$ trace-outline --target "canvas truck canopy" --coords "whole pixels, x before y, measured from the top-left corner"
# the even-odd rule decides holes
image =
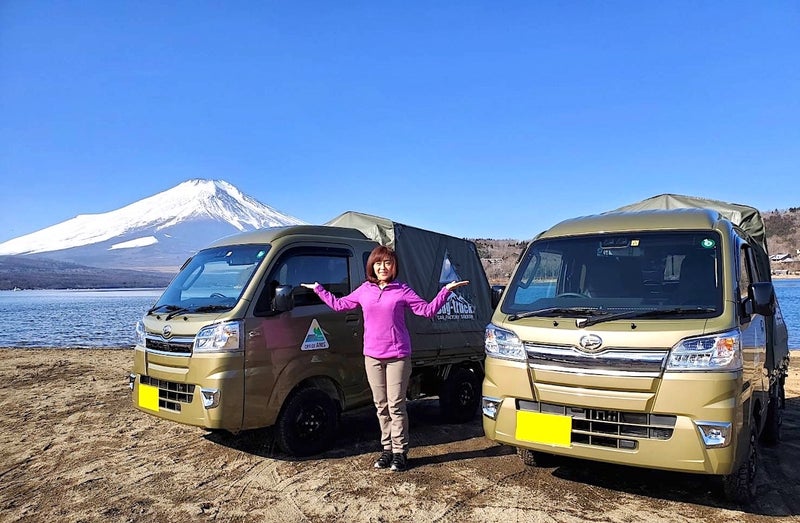
[[[741,229],[752,238],[756,255],[759,271],[771,282],[771,273],[764,221],[760,213],[756,208],[746,205],[688,196],[672,194],[662,194],[641,201],[618,208],[610,212],[617,212],[695,208],[710,209],[717,212],[723,217]],[[772,341],[768,346],[768,365],[772,371],[781,365],[788,356],[788,332],[778,303],[776,315],[768,323],[768,336]]]
[[[766,234],[764,222],[758,210],[750,206],[688,196],[672,194],[662,194],[616,209],[615,212],[628,211],[655,210],[662,210],[692,208],[710,209],[716,211],[728,220],[749,234],[761,247],[766,255],[768,251],[766,241]]]
[[[424,299],[431,300],[446,283],[457,280],[469,280],[470,284],[454,290],[445,305],[432,321],[408,314],[407,321],[410,332],[419,336],[448,334],[447,338],[435,335],[436,340],[428,338],[425,343],[438,343],[444,346],[478,345],[482,351],[484,329],[489,322],[492,314],[490,288],[474,242],[398,223],[388,219],[352,211],[348,211],[324,224],[357,229],[370,239],[394,249],[397,254],[399,267],[398,280],[406,282]],[[479,341],[474,333],[480,333]]]

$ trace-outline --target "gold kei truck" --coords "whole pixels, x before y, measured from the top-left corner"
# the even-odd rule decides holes
[[[490,288],[473,242],[396,223],[383,218],[348,212],[324,225],[269,228],[220,239],[188,260],[155,304],[138,323],[131,384],[133,404],[142,411],[167,420],[233,433],[273,425],[275,440],[287,454],[313,455],[334,445],[341,411],[373,403],[362,355],[363,319],[360,309],[346,313],[335,313],[300,283],[319,282],[338,297],[349,293],[365,280],[365,264],[370,251],[380,243],[394,247],[400,260],[398,278],[409,283],[422,298],[432,299],[445,282],[467,279],[470,285],[456,289],[434,319],[406,316],[413,346],[410,398],[438,395],[442,414],[448,421],[463,422],[473,419],[478,410],[484,358],[484,330],[492,314]]]
[[[523,462],[533,466],[557,455],[642,467],[711,475],[721,478],[722,491],[731,500],[746,504],[754,495],[759,440],[773,445],[779,440],[788,365],[787,332],[772,285],[761,214],[751,207],[675,195],[662,195],[612,212],[564,221],[543,232],[524,250],[485,333],[486,360],[482,396],[483,425],[487,438],[516,447]]]

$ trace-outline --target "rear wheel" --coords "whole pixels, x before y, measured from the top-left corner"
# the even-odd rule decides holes
[[[755,427],[752,427],[750,434],[747,456],[731,474],[723,477],[723,488],[725,496],[729,500],[743,505],[749,503],[754,499],[756,492],[755,478],[758,468],[758,447],[757,436]]]
[[[307,388],[294,391],[285,403],[276,424],[276,439],[282,450],[288,454],[296,456],[306,456],[319,453],[332,447],[337,433],[339,421],[339,411],[337,403],[322,390],[314,388]]]
[[[439,400],[442,417],[447,421],[455,423],[464,423],[473,419],[477,410],[480,400],[480,379],[472,372],[464,368],[455,368],[442,384],[439,394]]]

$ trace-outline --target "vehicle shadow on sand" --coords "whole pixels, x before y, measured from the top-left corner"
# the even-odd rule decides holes
[[[702,475],[636,468],[567,458],[554,458],[552,475],[566,481],[584,484],[645,497],[740,511],[750,514],[775,517],[798,516],[800,512],[800,458],[800,398],[787,398],[782,431],[782,442],[773,446],[759,445],[760,462],[756,480],[757,493],[754,500],[744,507],[725,500],[718,477]]]
[[[744,507],[725,500],[718,477],[638,468],[556,456],[539,470],[569,483],[600,488],[648,498],[744,512],[748,514],[776,517],[800,516],[800,397],[787,398],[783,419],[782,441],[774,446],[759,445],[760,464],[756,480],[757,493],[754,501]],[[380,452],[379,431],[373,407],[368,406],[343,414],[338,438],[330,451],[307,457],[293,457],[282,452],[277,446],[271,429],[248,431],[235,435],[224,433],[209,433],[205,437],[211,441],[250,454],[283,461],[299,461],[347,458]],[[458,443],[484,436],[479,411],[471,422],[453,425],[442,421],[436,398],[408,402],[412,448]],[[413,467],[479,458],[508,456],[516,453],[512,446],[494,445],[476,450],[461,449],[453,444],[446,453],[434,455],[414,455]],[[597,495],[598,510],[607,501],[603,495]],[[588,499],[593,496],[591,488],[587,493]]]
[[[209,432],[204,437],[210,441],[237,450],[262,457],[286,461],[299,461],[325,459],[336,459],[380,452],[380,432],[373,405],[342,413],[338,437],[331,449],[323,453],[306,457],[297,457],[288,455],[281,450],[277,444],[272,427],[263,429],[244,431],[236,435],[224,432]],[[439,410],[438,399],[433,397],[409,402],[408,409],[410,426],[411,448],[417,447],[453,443],[484,436],[480,415],[477,411],[473,420],[465,423],[449,423],[443,420]],[[415,458],[415,462],[421,465],[427,463],[436,463],[474,457],[489,456],[513,453],[513,449],[496,446],[482,451],[468,451],[451,453],[439,456]]]

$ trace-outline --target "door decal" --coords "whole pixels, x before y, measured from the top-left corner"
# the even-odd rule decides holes
[[[329,348],[329,344],[317,320],[313,319],[309,328],[301,349],[302,350],[316,350],[327,349]]]

